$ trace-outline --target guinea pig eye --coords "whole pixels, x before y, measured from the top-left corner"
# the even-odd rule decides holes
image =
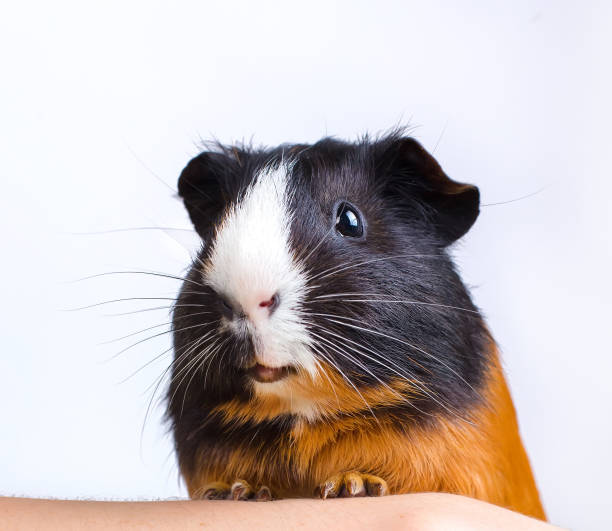
[[[356,238],[362,236],[364,231],[363,228],[363,223],[357,210],[348,203],[343,202],[338,207],[336,217],[336,223],[335,228],[340,234],[346,237],[352,237]]]

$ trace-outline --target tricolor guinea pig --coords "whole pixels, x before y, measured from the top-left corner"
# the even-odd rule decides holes
[[[399,133],[351,143],[326,138],[314,144],[284,145],[271,149],[218,145],[191,160],[179,177],[178,190],[203,245],[187,274],[173,310],[174,357],[167,401],[181,473],[192,498],[265,500],[280,497],[319,497],[364,496],[434,491],[467,495],[540,518],[545,518],[518,426],[495,343],[450,258],[447,248],[468,231],[479,214],[479,189],[451,180],[418,142]]]

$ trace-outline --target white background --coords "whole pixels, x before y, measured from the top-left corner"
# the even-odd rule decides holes
[[[581,529],[602,528],[609,511],[612,437],[612,349],[610,345],[612,230],[610,168],[612,10],[609,3],[524,1],[506,2],[74,2],[15,2],[0,13],[0,225],[1,229],[0,494],[41,496],[134,499],[183,496],[161,407],[153,408],[141,434],[152,385],[170,361],[169,352],[123,383],[124,379],[170,346],[167,335],[147,341],[109,361],[123,347],[164,327],[106,346],[100,343],[167,320],[166,309],[110,318],[108,314],[164,305],[169,301],[124,302],[71,313],[61,310],[121,297],[173,297],[179,284],[143,275],[108,276],[76,283],[68,282],[100,272],[137,269],[182,274],[197,240],[190,232],[145,230],[83,235],[72,234],[147,226],[189,228],[188,220],[172,191],[181,168],[197,151],[199,137],[270,144],[291,141],[313,141],[329,133],[347,139],[407,122],[452,178],[478,184],[484,204],[503,202],[545,189],[531,197],[503,205],[484,206],[476,226],[455,250],[459,265],[502,348],[522,431],[551,521]]]

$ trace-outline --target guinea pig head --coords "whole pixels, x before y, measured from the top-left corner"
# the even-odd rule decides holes
[[[414,409],[415,415],[442,408],[453,409],[476,397],[476,388],[487,361],[481,353],[487,331],[450,259],[446,248],[470,228],[479,213],[478,188],[449,180],[435,160],[413,139],[396,134],[375,141],[365,140],[352,144],[327,138],[313,145],[286,145],[267,150],[219,146],[192,159],[179,178],[179,192],[203,244],[187,276],[174,309],[175,358],[170,388],[170,409],[175,395],[182,399],[182,407],[201,407],[229,400],[248,401],[275,400],[278,412],[310,418],[387,404]]]

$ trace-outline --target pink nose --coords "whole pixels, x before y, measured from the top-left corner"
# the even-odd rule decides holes
[[[275,293],[272,297],[267,300],[261,301],[258,306],[263,309],[267,309],[270,314],[272,314],[277,307],[278,307],[280,300],[278,293]]]

